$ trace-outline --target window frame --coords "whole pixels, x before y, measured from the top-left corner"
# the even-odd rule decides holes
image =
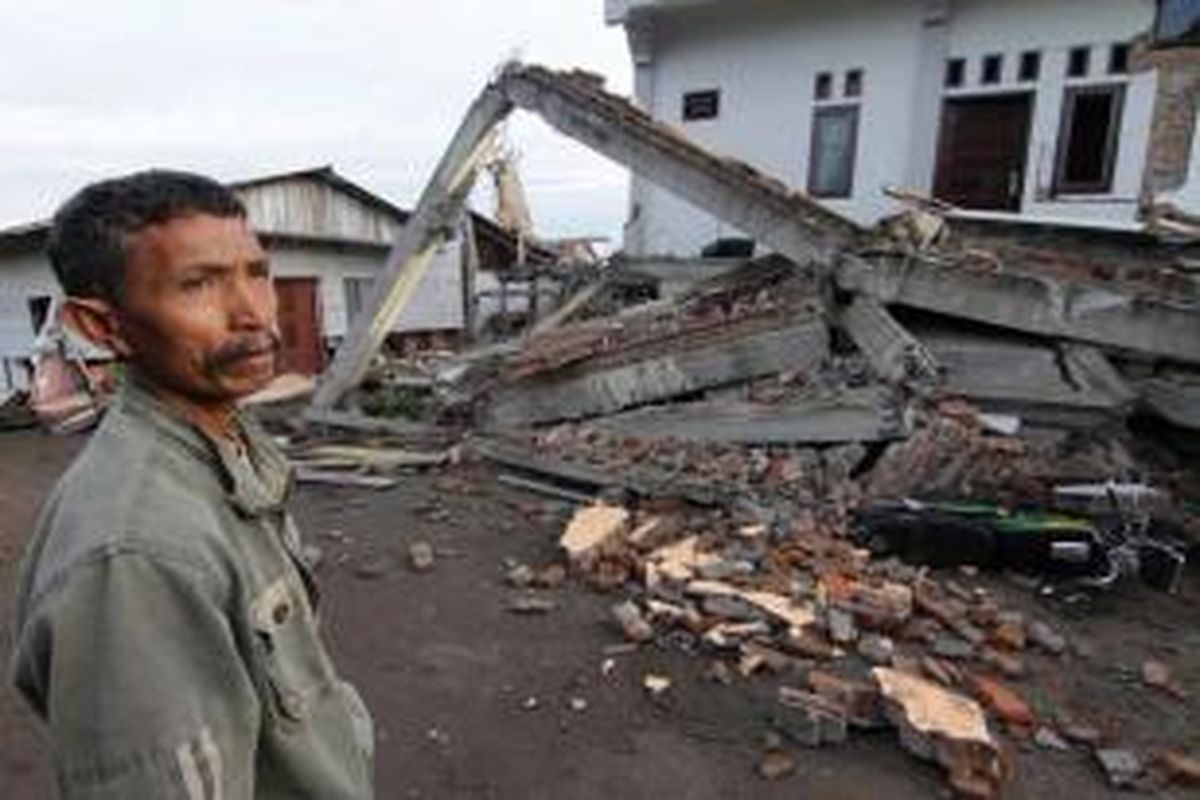
[[[943,88],[949,90],[961,89],[966,86],[967,80],[967,60],[962,57],[954,57],[945,59],[943,74]]]
[[[1126,99],[1126,84],[1108,82],[1065,87],[1063,95],[1054,163],[1054,196],[1081,195],[1104,195],[1112,192],[1117,158],[1119,154],[1120,137]],[[1067,182],[1065,174],[1071,146],[1071,132],[1078,97],[1097,94],[1111,94],[1114,98],[1110,113],[1109,128],[1107,133],[1101,179],[1095,182]]]
[[[854,68],[846,71],[843,77],[843,98],[855,100],[861,99],[865,92],[865,69],[861,68]]]
[[[1036,83],[1040,81],[1042,69],[1042,52],[1037,49],[1024,51],[1019,55],[1018,72],[1018,83]]]
[[[1068,80],[1079,80],[1088,78],[1091,74],[1093,65],[1092,50],[1092,45],[1079,45],[1068,49],[1067,60],[1065,74]],[[1076,60],[1078,56],[1081,62],[1081,70],[1076,71]]]
[[[990,53],[982,57],[980,64],[980,76],[979,85],[984,86],[997,86],[1004,83],[1004,53]]]
[[[813,111],[810,133],[810,148],[806,189],[811,197],[825,199],[848,199],[853,197],[858,151],[859,132],[861,121],[861,106],[858,102],[834,105],[826,105],[815,107]],[[849,150],[849,163],[846,173],[845,184],[828,191],[818,191],[816,184],[818,173],[818,158],[823,140],[820,136],[822,119],[847,116],[851,118],[851,144]]]
[[[363,313],[372,293],[376,277],[353,275],[344,275],[342,282],[347,330],[353,325],[359,315]],[[352,285],[360,287],[352,290]]]
[[[698,122],[719,119],[721,109],[721,90],[717,87],[697,90],[685,91],[682,96],[681,107],[681,119],[685,122]],[[701,113],[697,110],[697,106],[704,108],[708,107],[711,97],[711,113]]]

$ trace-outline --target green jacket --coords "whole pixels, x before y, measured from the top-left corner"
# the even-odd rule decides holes
[[[250,446],[247,456],[200,434],[131,380],[49,501],[27,553],[18,590],[13,681],[50,727],[58,785],[63,798],[226,800],[257,798],[372,798],[372,723],[354,688],[339,679],[317,632],[315,584],[300,558],[298,533],[283,506],[291,481],[286,459],[250,418],[240,420]]]

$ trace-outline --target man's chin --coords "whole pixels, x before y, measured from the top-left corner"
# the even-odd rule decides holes
[[[251,356],[240,360],[226,368],[221,376],[221,382],[228,395],[238,400],[253,394],[268,386],[276,377],[276,366],[273,352],[267,354]]]

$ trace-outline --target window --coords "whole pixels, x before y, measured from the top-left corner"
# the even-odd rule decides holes
[[[363,311],[369,299],[374,282],[374,278],[346,277],[344,281],[347,326],[351,325]]]
[[[714,89],[684,93],[682,115],[685,121],[691,121],[717,118],[719,114],[720,94],[719,90]]]
[[[1067,73],[1068,77],[1076,78],[1085,77],[1090,73],[1090,57],[1091,53],[1090,48],[1086,46],[1073,48],[1069,51],[1068,60]]]
[[[847,98],[858,98],[863,94],[864,74],[862,69],[854,69],[849,71],[845,74],[843,95]]]
[[[1055,186],[1057,193],[1105,193],[1111,191],[1113,170],[1117,150],[1124,95],[1124,85],[1105,85],[1071,88],[1065,92],[1056,161]]]
[[[833,77],[832,73],[826,72],[821,72],[816,75],[814,83],[814,99],[818,101],[828,100],[832,97],[833,87]]]
[[[1130,45],[1122,43],[1112,45],[1109,55],[1109,74],[1126,74],[1129,70]]]
[[[1028,51],[1021,54],[1019,73],[1019,80],[1023,82],[1035,82],[1039,80],[1041,63],[1041,55],[1039,51]]]
[[[959,58],[956,58],[947,60],[944,81],[945,88],[958,88],[964,85],[966,64],[965,59]]]
[[[809,193],[814,197],[833,198],[845,198],[851,196],[853,188],[853,177],[856,153],[859,110],[857,106],[819,107],[814,112],[808,178]]]
[[[47,321],[51,306],[51,296],[42,295],[28,298],[28,308],[33,331],[35,335],[39,334]]]
[[[982,64],[981,79],[981,83],[985,85],[992,85],[1000,83],[1002,79],[1003,61],[1003,55],[993,54],[984,57]]]

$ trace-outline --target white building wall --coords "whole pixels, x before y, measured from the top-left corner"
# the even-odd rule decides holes
[[[319,279],[318,289],[323,335],[327,338],[341,339],[347,332],[347,297],[345,283],[347,278],[374,279],[382,270],[387,253],[382,250],[377,253],[358,251],[326,252],[312,248],[280,245],[271,249],[272,268],[276,277],[315,277]],[[393,327],[395,332],[406,332],[460,329],[463,325],[461,265],[457,240],[443,248],[428,269],[412,300]]]
[[[963,89],[944,93],[948,96],[978,95],[1028,89],[1030,85],[1016,82],[1020,53],[1029,49],[1042,52],[1040,78],[1034,88],[1036,92],[1022,202],[1021,217],[1052,222],[1086,223],[1135,228],[1157,86],[1155,72],[1111,76],[1107,71],[1111,44],[1125,42],[1150,29],[1154,19],[1154,0],[1059,0],[1051,4],[1043,0],[957,0],[951,24],[949,57],[966,57],[970,79]],[[1103,195],[1053,197],[1052,187],[1065,89],[1069,87],[1125,83],[1124,109],[1111,191]],[[1005,55],[1004,81],[998,86],[982,88],[977,81],[980,59],[991,52]],[[1070,49],[1091,45],[1091,72],[1086,78],[1066,78]]]
[[[679,126],[685,134],[720,153],[736,156],[802,190],[806,190],[813,109],[813,85],[817,72],[833,72],[837,95],[847,69],[864,69],[853,194],[849,200],[825,200],[830,207],[868,225],[895,208],[881,190],[890,184],[930,191],[943,96],[1015,91],[1020,52],[1033,49],[1042,51],[1041,79],[1018,88],[1036,91],[1024,188],[1023,216],[1055,222],[1097,222],[1117,227],[1134,227],[1156,85],[1153,73],[1107,76],[1108,46],[1147,31],[1153,18],[1154,0],[916,0],[902,3],[891,0],[760,0],[663,9],[673,3],[610,3],[613,18],[626,19],[627,4],[652,13],[627,18],[638,102],[657,118]],[[1071,84],[1128,82],[1113,190],[1102,197],[1049,197],[1059,129],[1068,50],[1093,44],[1091,76]],[[740,234],[723,223],[634,177],[625,247],[634,254],[692,255],[713,239]],[[683,123],[680,115],[684,92],[720,88],[721,107],[718,119]],[[961,91],[941,90],[943,59],[928,56],[930,51],[967,59],[968,83]],[[1003,83],[982,89],[978,78],[982,57],[994,53],[1005,54]]]
[[[35,337],[28,302],[33,298],[41,296],[59,297],[61,293],[48,263],[40,253],[0,255],[0,344],[0,391],[16,388],[24,388],[26,384],[25,362],[31,352]]]

